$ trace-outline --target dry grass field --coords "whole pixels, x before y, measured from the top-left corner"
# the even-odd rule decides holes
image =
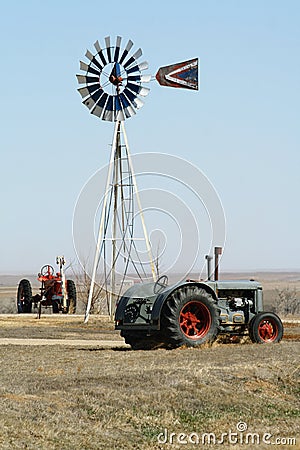
[[[92,317],[88,325],[84,325],[82,317],[56,315],[44,316],[39,320],[33,315],[0,316],[0,338],[20,338],[24,345],[0,345],[1,374],[0,399],[0,449],[34,449],[49,450],[76,449],[129,449],[216,448],[253,449],[270,448],[270,445],[261,443],[264,433],[272,434],[271,441],[282,438],[285,443],[275,448],[300,448],[299,409],[299,359],[300,353],[299,338],[300,330],[299,324],[288,324],[285,339],[278,345],[254,345],[244,338],[244,342],[232,344],[216,343],[210,347],[195,349],[140,351],[135,352],[125,348],[119,334],[113,330],[113,324],[98,317]],[[252,444],[229,444],[225,437],[224,444],[208,445],[206,433],[215,433],[216,439],[220,441],[222,433],[236,432],[238,422],[245,422],[248,426],[247,431],[238,433],[239,442],[246,438],[247,433],[257,433]],[[93,345],[76,345],[34,346],[26,345],[26,338],[37,339],[80,339],[85,343],[92,338]],[[116,341],[109,350],[94,344],[95,340],[103,341],[107,339]],[[200,439],[200,444],[179,444],[177,439],[191,439],[194,443],[196,438]],[[298,439],[295,445],[286,445],[288,438]],[[166,431],[168,443],[164,444]],[[204,435],[205,443],[201,444]]]
[[[83,316],[43,315],[39,321],[35,315],[0,315],[0,343],[9,338],[20,339],[23,345],[0,344],[0,450],[27,449],[37,450],[156,449],[195,448],[243,449],[286,448],[300,449],[300,392],[299,385],[300,323],[286,323],[283,342],[275,345],[254,345],[245,337],[242,342],[231,343],[217,342],[209,347],[194,349],[183,348],[175,350],[133,351],[127,348],[109,320],[93,315],[88,325],[83,324]],[[267,303],[272,304],[277,288],[292,284],[298,290],[300,286],[299,273],[288,279],[265,275],[264,285]],[[15,312],[15,289],[6,279],[0,290],[0,312]],[[45,345],[34,346],[27,339],[44,339]],[[55,339],[60,339],[61,345],[46,345]],[[247,425],[247,430],[242,431],[243,423]]]

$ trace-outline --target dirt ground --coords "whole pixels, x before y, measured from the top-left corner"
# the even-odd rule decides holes
[[[285,337],[279,345],[255,345],[244,339],[243,343],[228,344],[216,343],[209,347],[193,349],[134,351],[124,347],[123,341],[107,319],[92,316],[88,325],[83,324],[83,317],[56,315],[43,316],[39,321],[34,315],[0,316],[0,339],[21,339],[23,345],[0,345],[0,448],[4,450],[17,449],[59,450],[76,448],[85,450],[203,448],[265,449],[280,441],[276,449],[300,448],[299,390],[299,323],[285,324]],[[61,340],[62,345],[25,345],[27,339]],[[107,348],[100,343],[109,341],[116,343]],[[68,345],[69,340],[79,341],[85,344]],[[237,437],[239,444],[233,443]]]

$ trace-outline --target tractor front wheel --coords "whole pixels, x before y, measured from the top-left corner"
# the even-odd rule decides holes
[[[266,343],[276,343],[280,342],[283,336],[283,325],[280,318],[275,314],[271,312],[262,312],[254,316],[249,325],[249,335],[252,342],[261,344]]]
[[[219,311],[212,297],[204,290],[195,286],[189,287],[185,286],[172,293],[163,306],[161,316],[161,329],[164,334],[167,346],[172,348],[183,346],[193,347],[208,343],[212,343],[216,338],[219,332]]]
[[[20,313],[31,313],[32,311],[32,291],[30,282],[26,279],[22,279],[19,283],[18,287],[17,296],[17,312]]]

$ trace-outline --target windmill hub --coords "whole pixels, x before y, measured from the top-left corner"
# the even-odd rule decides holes
[[[109,77],[109,81],[115,86],[119,87],[122,83],[123,79],[121,76],[121,66],[117,63],[115,63],[113,67],[112,71]]]
[[[109,80],[113,85],[118,86],[122,85],[123,78],[121,77],[116,77],[115,75],[111,74],[109,78]]]
[[[104,68],[102,72],[99,76],[100,89],[109,96],[113,96],[115,98],[123,92],[127,83],[127,78],[126,73],[121,65],[118,64],[118,67],[116,67],[117,63],[108,63]]]

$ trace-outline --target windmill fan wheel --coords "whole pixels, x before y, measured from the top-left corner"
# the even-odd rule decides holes
[[[143,107],[143,100],[140,98],[147,96],[150,90],[141,84],[151,81],[151,75],[142,75],[142,71],[148,69],[148,62],[138,62],[143,53],[140,48],[131,55],[131,50],[134,44],[130,39],[124,49],[121,45],[122,38],[117,36],[115,45],[111,46],[111,39],[109,36],[105,38],[105,48],[101,47],[97,40],[94,45],[96,52],[94,55],[88,49],[85,55],[89,62],[80,61],[80,69],[85,73],[76,75],[79,84],[85,85],[78,90],[83,99],[83,104],[89,109],[91,113],[103,120],[113,122],[118,121],[122,121],[133,116],[139,108]]]

